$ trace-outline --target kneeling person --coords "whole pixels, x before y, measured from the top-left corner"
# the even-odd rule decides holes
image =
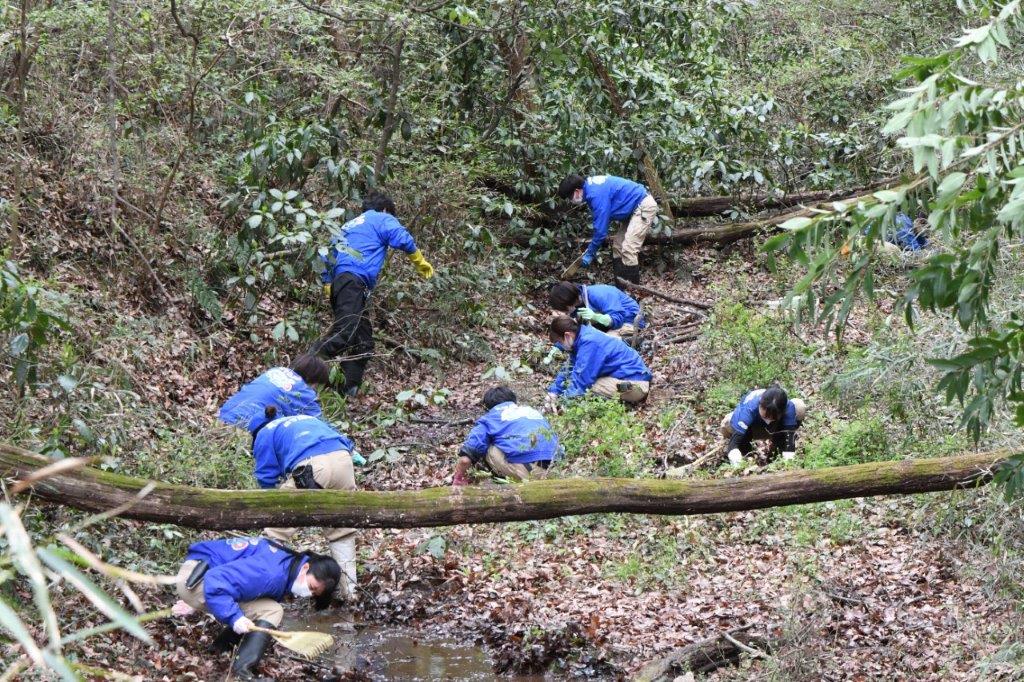
[[[254,433],[253,452],[255,463],[254,474],[261,488],[356,490],[352,457],[355,447],[352,441],[319,419],[305,415],[298,415],[274,419],[274,407],[267,409],[268,422]],[[344,576],[342,594],[347,599],[354,598],[356,581],[355,528],[335,528],[323,530],[333,557],[341,567]],[[286,543],[297,532],[296,528],[265,529],[266,536]]]
[[[636,404],[645,401],[648,397],[652,375],[637,352],[623,341],[589,326],[582,326],[567,316],[560,316],[551,321],[549,337],[556,347],[569,354],[569,360],[549,387],[545,405],[550,409],[556,408],[559,397],[566,398],[578,397],[589,391],[606,398],[617,398],[629,404]]]
[[[769,453],[772,460],[780,451],[784,460],[789,460],[795,457],[796,432],[800,428],[807,409],[803,400],[789,399],[785,391],[777,386],[773,388],[753,390],[744,396],[734,410],[723,418],[720,427],[722,435],[729,439],[727,447],[728,459],[735,466],[741,465],[744,456],[753,449],[752,441],[770,439],[772,445]]]
[[[276,543],[260,538],[228,538],[192,544],[177,575],[176,589],[179,600],[172,609],[174,615],[185,616],[198,611],[212,614],[225,627],[214,643],[214,647],[223,652],[239,646],[231,667],[234,679],[254,680],[254,672],[270,642],[270,634],[253,630],[253,625],[276,630],[283,619],[282,600],[289,594],[299,597],[313,597],[316,609],[326,608],[339,581],[340,568],[332,558],[310,553],[296,553]]]
[[[475,423],[460,451],[460,455],[454,474],[453,485],[464,485],[470,482],[467,475],[473,465],[490,470],[494,475],[519,481],[545,477],[549,466],[559,452],[558,438],[545,418],[535,409],[517,404],[517,397],[513,391],[505,387],[495,387],[485,393],[482,404],[489,411]]]
[[[554,310],[588,323],[609,335],[619,337],[633,335],[637,329],[642,329],[646,324],[642,316],[639,303],[625,292],[616,287],[601,284],[593,285],[579,285],[564,281],[554,285],[549,293],[549,304]]]

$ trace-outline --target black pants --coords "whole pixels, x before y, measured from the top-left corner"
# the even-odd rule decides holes
[[[344,359],[340,364],[345,377],[344,391],[357,388],[361,385],[365,368],[374,349],[372,328],[365,309],[369,292],[362,280],[354,274],[342,273],[333,280],[331,287],[331,303],[334,320],[328,331],[309,349],[310,353],[332,358],[344,355],[352,359]]]

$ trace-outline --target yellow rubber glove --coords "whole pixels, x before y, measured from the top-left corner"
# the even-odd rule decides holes
[[[329,299],[331,295],[331,286],[330,284],[326,284],[324,285],[323,286],[323,290],[324,296],[328,298]]]
[[[434,272],[433,266],[425,259],[421,251],[417,249],[414,253],[408,255],[408,257],[415,267],[418,273],[425,279],[429,279],[433,276]]]

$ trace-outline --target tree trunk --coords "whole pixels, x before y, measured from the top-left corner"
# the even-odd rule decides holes
[[[88,467],[56,473],[32,484],[36,497],[93,512],[131,504],[121,517],[205,529],[218,530],[272,527],[351,527],[411,528],[528,520],[604,512],[618,512],[681,515],[728,512],[877,495],[919,493],[979,486],[990,482],[993,467],[1011,453],[1001,451],[931,459],[877,462],[850,466],[708,480],[605,479],[556,479],[497,487],[430,488],[422,490],[389,492],[305,490],[219,490],[157,483],[141,500],[135,497],[150,482]],[[53,461],[10,445],[0,444],[0,476],[21,479]]]
[[[672,207],[677,217],[705,217],[719,215],[733,209],[742,209],[754,213],[777,208],[786,208],[802,204],[815,203],[831,200],[839,200],[852,195],[860,195],[866,191],[878,189],[892,184],[898,178],[888,178],[860,187],[842,190],[824,190],[797,192],[780,196],[768,194],[736,195],[728,195],[705,197],[685,197],[672,200]]]
[[[767,636],[747,634],[743,628],[714,636],[672,651],[642,668],[633,678],[634,682],[669,682],[685,672],[705,674],[726,666],[736,664],[745,651],[733,642],[737,642],[743,647],[760,651],[771,651],[772,645]]]

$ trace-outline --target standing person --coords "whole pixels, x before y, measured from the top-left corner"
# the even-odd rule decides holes
[[[356,396],[362,383],[364,371],[374,348],[372,328],[366,310],[368,296],[375,286],[389,248],[403,250],[423,278],[430,279],[435,271],[417,247],[413,237],[395,217],[395,204],[387,194],[373,193],[362,202],[362,214],[341,226],[342,240],[332,240],[327,254],[322,256],[325,267],[321,275],[326,290],[329,285],[329,298],[333,313],[333,322],[326,334],[313,344],[308,352],[331,358],[344,354],[349,355],[340,364],[345,377],[343,392],[348,397]]]
[[[564,281],[554,285],[549,292],[549,304],[554,310],[587,323],[608,334],[615,337],[629,336],[646,326],[639,303],[625,292],[616,287],[601,284],[593,285],[579,285]]]
[[[255,462],[254,475],[261,488],[356,490],[352,457],[355,447],[352,441],[319,419],[306,415],[275,418],[274,407],[267,407],[267,422],[254,433],[253,454]],[[354,599],[356,582],[356,560],[355,529],[349,528],[324,529],[331,554],[343,570],[342,593],[346,599]],[[289,541],[297,531],[296,527],[264,530],[267,537],[284,542]]]
[[[544,478],[551,463],[557,456],[560,448],[557,436],[545,418],[534,408],[518,405],[515,393],[507,387],[500,386],[489,389],[483,397],[483,405],[487,411],[474,425],[460,451],[452,485],[459,486],[469,484],[468,471],[474,466],[486,469],[497,476],[518,481],[525,481],[531,478]]]
[[[608,398],[617,398],[629,404],[636,404],[645,401],[648,397],[652,375],[637,352],[620,339],[608,335],[590,326],[583,326],[566,316],[558,316],[550,324],[549,337],[556,347],[569,354],[569,360],[549,387],[545,402],[548,409],[556,409],[559,398],[569,398],[581,396],[589,390],[596,395]]]
[[[625,230],[619,230],[613,239],[613,271],[615,275],[635,284],[640,284],[638,258],[642,246],[653,224],[659,209],[657,202],[643,185],[617,176],[603,175],[584,177],[577,174],[570,174],[560,184],[557,191],[559,196],[576,204],[586,202],[592,211],[593,219],[593,237],[581,261],[583,266],[590,266],[607,236],[610,221],[628,221]]]
[[[177,575],[176,590],[179,600],[171,609],[176,616],[187,616],[197,611],[211,614],[226,627],[212,644],[215,651],[226,652],[238,646],[231,670],[234,679],[256,680],[254,672],[270,643],[270,634],[252,630],[253,625],[276,630],[283,619],[282,600],[289,594],[303,598],[312,597],[317,610],[326,608],[339,581],[340,571],[338,564],[331,558],[311,553],[297,553],[265,539],[241,537],[213,540],[192,544]]]
[[[266,422],[265,411],[266,407],[274,405],[277,416],[289,416],[303,414],[315,417],[321,416],[322,412],[314,386],[328,384],[330,375],[329,366],[315,355],[305,354],[297,357],[290,367],[274,367],[248,383],[226,401],[219,410],[219,417],[224,423],[245,428],[252,432]]]
[[[753,449],[752,441],[770,439],[772,444],[769,454],[771,459],[781,451],[784,461],[795,458],[796,436],[807,411],[806,404],[801,399],[790,399],[782,388],[772,387],[767,389],[753,390],[744,395],[735,409],[723,418],[720,425],[722,436],[729,439],[726,450],[729,461],[735,466],[741,465],[745,456]]]

